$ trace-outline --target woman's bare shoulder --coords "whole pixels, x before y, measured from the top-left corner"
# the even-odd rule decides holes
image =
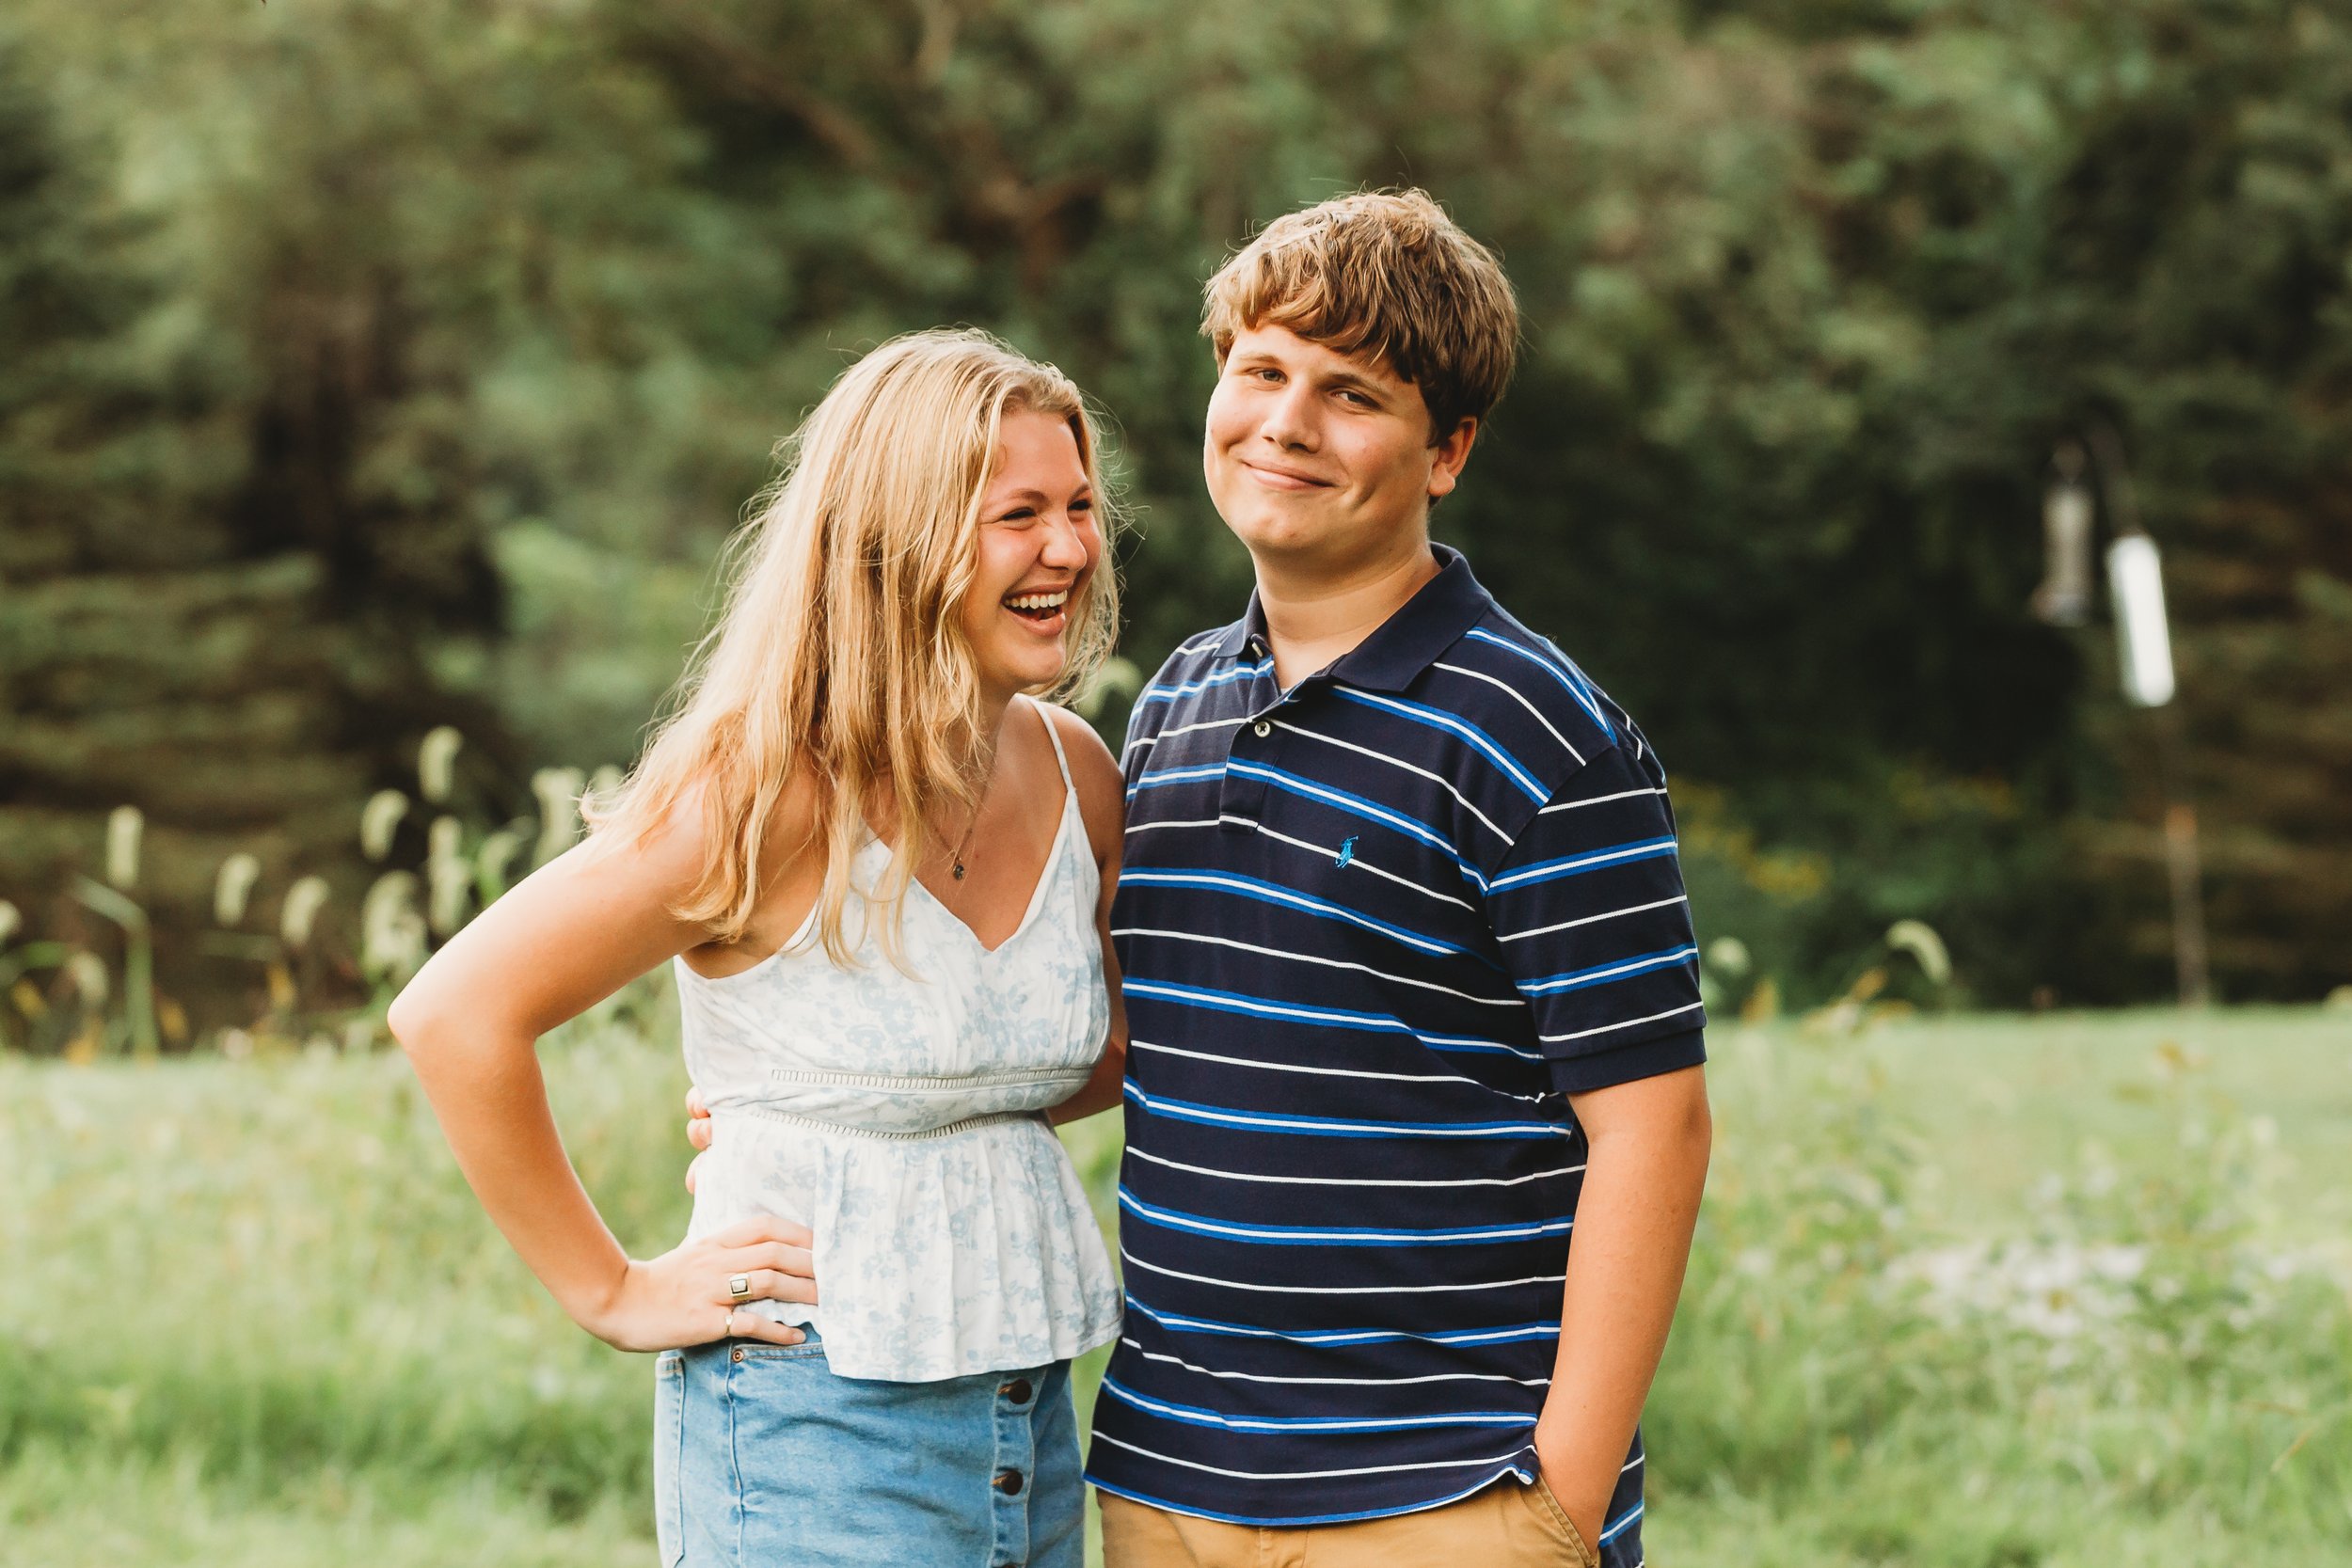
[[[1124,780],[1115,759],[1094,728],[1073,711],[1049,704],[1039,704],[1060,740],[1097,863],[1105,863],[1118,852],[1122,830]]]
[[[717,855],[732,852],[732,842],[746,827],[740,804],[720,800],[716,780],[691,782],[656,809],[623,812],[597,829],[583,847],[595,858],[606,860],[636,884],[674,907],[687,903],[709,881]],[[769,886],[788,877],[793,865],[818,836],[818,791],[805,770],[794,770],[758,828],[759,845],[751,871],[756,883]]]

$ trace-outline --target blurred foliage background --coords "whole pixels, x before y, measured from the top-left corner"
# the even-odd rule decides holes
[[[1249,572],[1200,492],[1196,447],[1213,364],[1196,332],[1199,281],[1255,224],[1358,184],[1421,183],[1504,256],[1527,313],[1524,366],[1438,531],[1642,718],[1675,772],[1702,937],[1738,936],[1791,1002],[1845,990],[1899,915],[1936,926],[1974,1002],[2118,1003],[2170,989],[2155,726],[2177,721],[2204,824],[2216,984],[2225,999],[2315,998],[2352,970],[2352,15],[2344,5],[2216,0],[1685,0],[1677,4],[1069,0],[278,0],[271,5],[15,0],[0,22],[0,894],[56,955],[133,942],[89,895],[112,807],[141,810],[146,848],[128,892],[149,912],[167,1037],[285,1006],[287,965],[249,961],[299,877],[331,890],[303,984],[361,990],[359,803],[408,782],[421,737],[446,723],[466,736],[444,804],[475,839],[534,813],[534,770],[626,763],[711,603],[711,562],[783,435],[853,354],[903,328],[973,322],[1063,365],[1111,411],[1132,504],[1126,654],[1148,671],[1183,634],[1236,613]],[[2098,425],[2117,431],[2170,578],[2183,699],[2161,717],[2121,705],[2106,626],[2059,632],[2028,615],[2052,448]],[[60,1044],[34,1018],[72,979],[19,961],[17,1040]],[[257,861],[251,899],[215,909],[217,869],[239,852]],[[421,812],[395,823],[390,863],[428,854]]]

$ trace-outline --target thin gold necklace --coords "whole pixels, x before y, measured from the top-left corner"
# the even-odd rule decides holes
[[[995,757],[992,750],[988,771],[983,781],[982,790],[973,808],[966,831],[951,856],[953,879],[959,881],[964,879],[967,870],[964,857],[968,853],[977,832],[977,819],[983,808],[993,783]]]

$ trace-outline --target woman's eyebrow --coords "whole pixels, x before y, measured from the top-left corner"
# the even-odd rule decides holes
[[[987,510],[997,510],[1017,505],[1041,506],[1050,504],[1052,498],[1046,493],[1034,487],[1025,487],[1021,489],[992,497],[987,504]],[[1091,499],[1091,484],[1081,483],[1071,494],[1071,499]]]

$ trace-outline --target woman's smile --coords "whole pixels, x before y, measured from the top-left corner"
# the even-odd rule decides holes
[[[1067,625],[1066,606],[1073,591],[1070,585],[1049,590],[1034,590],[1008,595],[1002,601],[1009,611],[1040,636],[1058,637]]]
[[[1014,410],[1004,417],[993,471],[981,502],[972,585],[963,603],[963,627],[984,687],[1009,699],[1010,693],[1050,686],[1063,675],[1068,657],[1063,637],[1100,557],[1102,541],[1088,474],[1074,433],[1066,419],[1031,410]]]

